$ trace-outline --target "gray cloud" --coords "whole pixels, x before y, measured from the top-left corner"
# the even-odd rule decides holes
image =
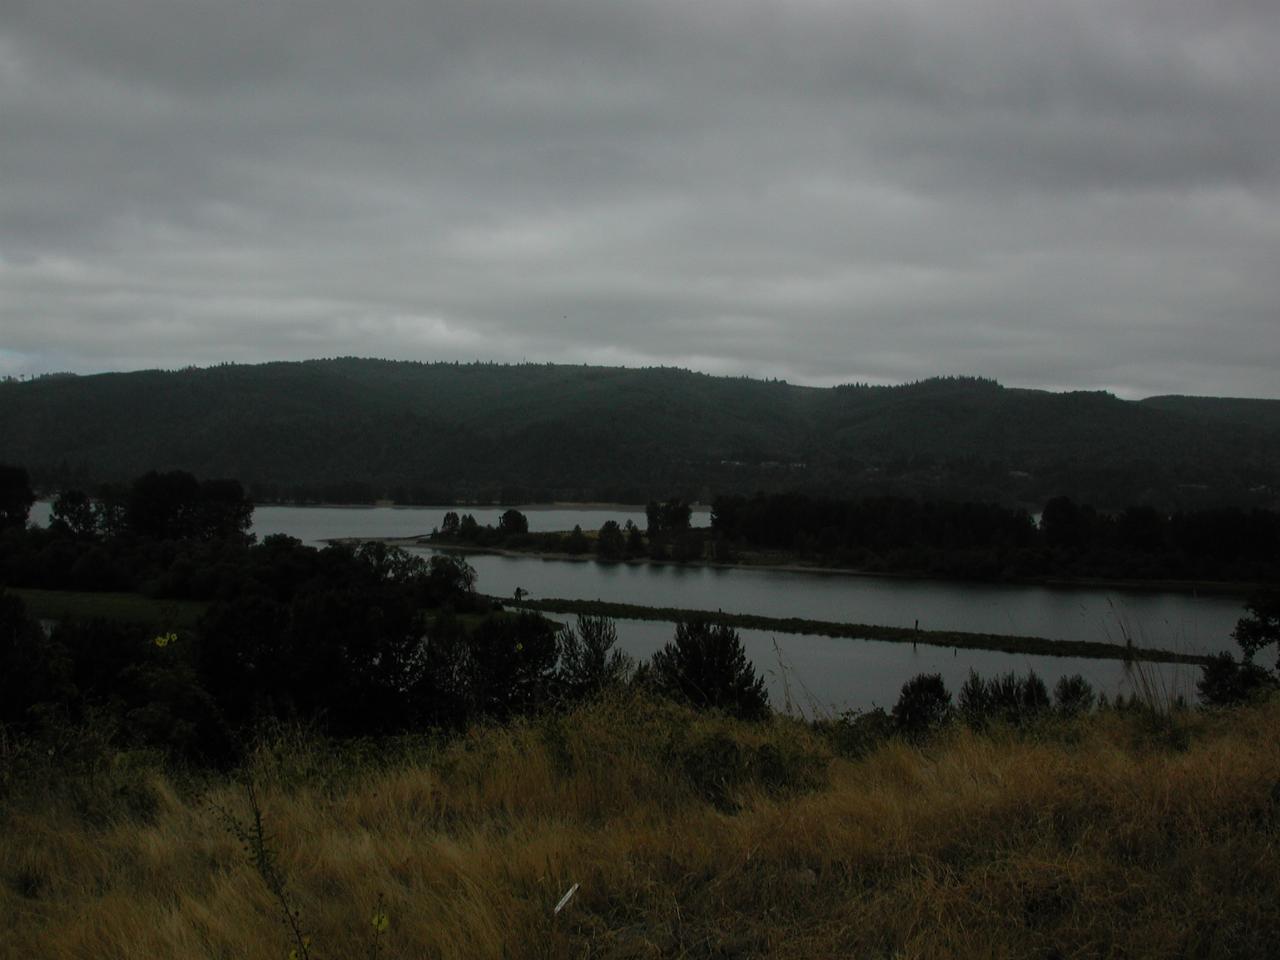
[[[939,0],[552,2],[374,0],[357,8],[330,0],[206,3],[138,0],[48,4],[22,0],[0,14],[0,374],[338,355],[689,365],[817,383],[896,380],[967,371],[1026,386],[1279,396],[1280,310],[1280,5],[1156,0],[946,4]]]

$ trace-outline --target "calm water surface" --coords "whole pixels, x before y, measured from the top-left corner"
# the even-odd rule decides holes
[[[474,554],[466,557],[478,574],[478,589],[494,596],[511,596],[519,586],[535,598],[595,599],[644,605],[910,627],[918,621],[921,628],[1038,636],[1059,639],[1123,643],[1126,635],[1139,645],[1194,652],[1209,652],[1230,647],[1228,636],[1242,610],[1238,598],[1151,592],[1064,588],[869,577],[771,570],[613,564]]]
[[[749,659],[766,681],[773,706],[813,717],[851,709],[892,708],[903,683],[920,673],[940,673],[955,698],[972,668],[985,678],[1012,671],[1022,675],[1033,669],[1051,688],[1062,675],[1082,674],[1098,692],[1112,698],[1149,689],[1162,703],[1180,695],[1194,703],[1199,669],[1181,665],[1143,665],[1133,669],[1122,661],[1006,654],[994,651],[967,650],[809,635],[777,634],[767,631],[744,629],[738,631]],[[618,620],[619,645],[637,659],[646,659],[673,638],[672,624],[649,621]],[[558,621],[571,624],[573,617],[553,615]]]
[[[917,620],[922,629],[948,629],[1123,643],[1127,635],[1137,644],[1193,652],[1234,649],[1229,635],[1242,612],[1239,598],[1138,591],[1057,588],[861,577],[803,572],[612,564],[470,554],[481,592],[508,597],[520,586],[534,597],[582,598],[647,605],[911,627]],[[1123,662],[1004,654],[751,630],[740,631],[751,660],[768,679],[773,702],[807,708],[811,702],[827,710],[892,704],[902,683],[919,672],[939,672],[956,693],[971,667],[983,675],[1034,669],[1051,684],[1062,674],[1081,673],[1110,697],[1147,682],[1166,695],[1193,696],[1197,670],[1184,667],[1144,668],[1146,681],[1130,673]],[[496,524],[502,507],[260,507],[255,510],[253,531],[260,537],[282,532],[313,544],[333,537],[421,535],[439,526],[446,510],[472,513],[480,524]],[[645,524],[642,508],[587,508],[522,506],[532,530],[596,529],[607,520]],[[672,637],[671,623],[619,621],[620,642],[634,657],[647,657]],[[47,523],[49,504],[33,507],[32,521]]]

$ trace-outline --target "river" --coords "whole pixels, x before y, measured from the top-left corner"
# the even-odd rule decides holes
[[[1240,598],[1151,591],[1031,586],[855,576],[815,572],[619,564],[474,554],[467,558],[477,572],[480,592],[510,597],[518,586],[536,598],[596,599],[645,605],[899,626],[1041,636],[1055,639],[1124,642],[1195,653],[1234,649],[1229,635],[1242,611]],[[1034,669],[1052,685],[1059,675],[1080,672],[1110,697],[1148,683],[1162,696],[1193,696],[1197,670],[1185,667],[1143,667],[1146,679],[1134,676],[1123,662],[1021,655],[741,630],[748,655],[768,679],[775,704],[813,702],[829,709],[891,704],[901,683],[920,672],[940,672],[955,692],[971,668],[983,674]],[[480,524],[496,524],[503,507],[307,507],[261,506],[255,510],[253,530],[259,537],[281,532],[314,544],[331,537],[419,535],[439,526],[446,510],[472,513]],[[642,508],[574,506],[521,506],[532,530],[597,529],[606,520],[646,522]],[[647,657],[671,637],[670,623],[620,621],[620,642],[632,656]],[[48,503],[33,508],[32,521],[47,522]],[[695,515],[694,524],[707,522],[705,512]]]

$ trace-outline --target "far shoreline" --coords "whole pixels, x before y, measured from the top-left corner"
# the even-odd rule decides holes
[[[937,576],[924,573],[867,570],[806,564],[801,562],[775,563],[727,562],[703,559],[683,561],[635,557],[617,560],[603,560],[591,553],[580,554],[432,541],[427,534],[398,537],[347,537],[329,538],[319,541],[328,544],[353,544],[376,542],[396,546],[411,546],[451,553],[490,555],[556,562],[599,563],[609,565],[697,567],[725,570],[754,570],[790,573],[815,574],[881,580],[898,580],[1034,587],[1063,590],[1113,590],[1140,593],[1206,594],[1216,596],[1247,597],[1263,589],[1263,584],[1244,582],[1046,577],[994,579]]]

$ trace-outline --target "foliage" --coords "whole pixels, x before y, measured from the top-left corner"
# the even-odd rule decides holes
[[[20,599],[0,590],[0,724],[22,724],[31,720],[30,711],[35,705],[56,700],[65,693],[68,669],[63,657],[46,642],[39,623],[27,615],[25,606]]]
[[[1205,706],[1216,707],[1231,706],[1262,698],[1280,688],[1280,683],[1272,673],[1248,660],[1239,663],[1231,653],[1224,651],[1211,657],[1203,667],[1201,678],[1196,682],[1201,701]]]
[[[657,689],[668,695],[702,708],[717,709],[744,719],[763,719],[769,715],[768,699],[763,679],[758,677],[747,658],[737,632],[731,627],[702,620],[692,620],[676,623],[674,639],[653,655],[650,664],[652,680]]]
[[[623,534],[622,529],[616,521],[610,519],[602,525],[597,536],[596,548],[598,559],[606,561],[616,561],[622,559],[627,551],[627,542]]]
[[[874,707],[868,710],[857,710],[845,711],[831,721],[819,721],[816,725],[822,732],[826,733],[832,744],[832,748],[840,755],[849,759],[857,759],[874,751],[894,735],[896,728],[893,716],[880,707]]]
[[[1239,663],[1228,651],[1209,658],[1202,668],[1202,675],[1197,684],[1202,703],[1211,706],[1226,706],[1257,699],[1280,687],[1280,658],[1274,671],[1254,663],[1254,656],[1267,645],[1280,642],[1280,591],[1271,590],[1254,596],[1245,604],[1246,616],[1240,618],[1232,635],[1241,649],[1242,659]]]
[[[35,495],[26,469],[15,465],[0,463],[0,529],[7,527],[22,527],[26,523],[30,508],[35,501]]]
[[[614,622],[608,618],[579,615],[576,619],[576,627],[562,627],[559,636],[559,657],[558,680],[566,696],[574,700],[598,695],[622,685],[628,680],[635,667],[633,659],[617,648],[617,631]]]
[[[51,528],[67,530],[72,536],[79,538],[93,538],[99,533],[99,515],[93,500],[83,491],[75,489],[62,491],[51,506]]]
[[[517,509],[508,509],[500,516],[498,528],[499,532],[505,535],[518,535],[528,533],[529,528],[527,517]]]
[[[910,739],[920,739],[939,729],[951,716],[951,696],[940,674],[920,674],[906,682],[902,687],[899,698],[893,709],[892,714],[897,731]]]
[[[1240,619],[1232,636],[1237,642],[1247,663],[1251,663],[1259,650],[1272,644],[1277,644],[1277,670],[1280,670],[1280,589],[1252,597],[1246,605],[1247,616]]]
[[[208,480],[202,483],[186,471],[157,472],[153,470],[135,480],[129,490],[125,515],[125,525],[134,535],[160,540],[179,540],[190,539],[206,541],[247,537],[252,518],[253,504],[237,480]]]
[[[632,369],[555,365],[431,364],[342,359],[90,376],[0,385],[0,459],[27,464],[38,486],[56,490],[130,478],[162,462],[208,476],[238,475],[260,500],[371,502],[376,496],[417,503],[600,500],[635,503],[703,490],[743,493],[791,490],[841,497],[899,494],[921,499],[1040,503],[1060,493],[1110,509],[1143,502],[1167,509],[1213,503],[1264,504],[1280,485],[1280,402],[1179,398],[1129,402],[1104,394],[1015,390],[973,378],[938,378],[895,387],[851,385],[825,389],[667,369]]]
[[[717,497],[713,503],[712,530],[716,539],[739,551],[777,551],[824,564],[875,570],[1000,579],[1057,576],[1158,579],[1253,581],[1280,574],[1280,511],[1258,508],[1249,511],[1221,507],[1159,511],[1149,506],[1130,506],[1117,513],[1102,512],[1061,495],[1047,501],[1038,526],[1024,509],[989,503],[915,500],[900,496],[833,499],[791,493]]]
[[[501,719],[516,714],[529,712],[549,701],[557,660],[557,630],[555,625],[536,614],[522,613],[513,616],[489,617],[470,632],[467,681],[470,700],[478,714]]]
[[[1054,689],[1054,706],[1062,715],[1073,716],[1091,711],[1096,703],[1096,695],[1090,683],[1080,674],[1060,677]]]

